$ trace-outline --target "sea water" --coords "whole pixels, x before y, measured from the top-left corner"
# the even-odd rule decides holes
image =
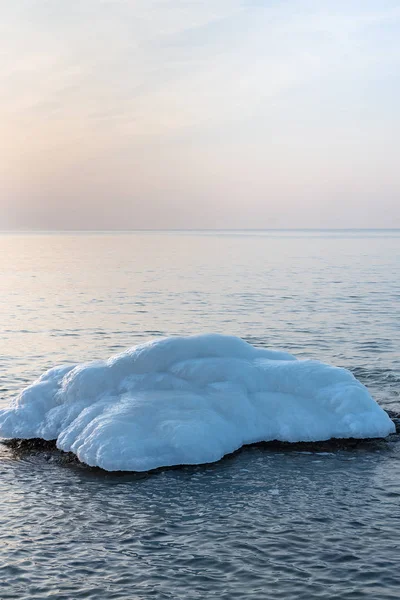
[[[400,447],[396,438],[332,452],[275,451],[252,446],[215,464],[157,471],[149,474],[111,474],[62,461],[56,452],[18,453],[0,445],[0,598],[183,598],[397,598],[400,581]],[[57,364],[107,358],[135,344],[162,336],[215,332],[239,336],[256,346],[288,351],[300,358],[317,359],[350,369],[385,409],[400,411],[400,231],[351,231],[160,232],[51,234],[5,234],[0,236],[1,407],[44,371]]]

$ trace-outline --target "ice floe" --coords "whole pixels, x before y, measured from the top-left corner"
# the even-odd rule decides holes
[[[246,444],[274,440],[293,442],[326,440],[332,438],[362,438],[385,437],[395,431],[395,426],[385,411],[373,400],[368,391],[349,371],[312,360],[298,360],[290,354],[255,347],[235,337],[211,334],[198,336],[165,338],[137,346],[107,360],[50,369],[16,398],[8,409],[0,410],[0,437],[9,438],[56,440],[58,449],[75,453],[81,462],[108,470],[144,471],[164,466],[213,462]]]

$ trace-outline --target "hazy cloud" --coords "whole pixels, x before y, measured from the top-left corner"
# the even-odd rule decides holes
[[[57,0],[17,0],[0,6],[0,103],[2,119],[2,153],[0,165],[0,228],[15,227],[54,228],[377,226],[400,226],[399,127],[400,8],[397,1],[347,0],[287,0],[282,2],[239,0]]]

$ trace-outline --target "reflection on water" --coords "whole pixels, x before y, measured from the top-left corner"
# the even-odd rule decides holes
[[[60,461],[58,453],[48,452],[18,455],[0,446],[0,599],[157,598],[164,599],[305,598],[397,598],[399,589],[400,467],[399,443],[395,441],[354,450],[323,453],[279,452],[253,446],[214,465],[163,470],[150,474],[109,474]],[[17,391],[52,364],[105,357],[139,341],[162,335],[215,331],[242,336],[253,344],[280,348],[350,368],[384,406],[399,409],[400,349],[400,232],[385,234],[284,232],[233,234],[175,233],[0,236],[1,402],[3,406]]]

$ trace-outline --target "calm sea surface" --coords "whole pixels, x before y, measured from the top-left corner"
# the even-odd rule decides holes
[[[16,454],[0,444],[0,599],[183,599],[373,599],[400,598],[400,445],[397,435],[388,441],[330,453],[282,452],[250,447],[213,465],[162,470],[149,474],[112,474],[62,462],[56,452]],[[300,357],[315,358],[351,369],[384,408],[400,411],[400,231],[159,232],[86,234],[0,234],[0,407],[46,369],[56,364],[104,358],[135,344],[158,336],[215,332],[238,335],[255,345],[287,350]]]

